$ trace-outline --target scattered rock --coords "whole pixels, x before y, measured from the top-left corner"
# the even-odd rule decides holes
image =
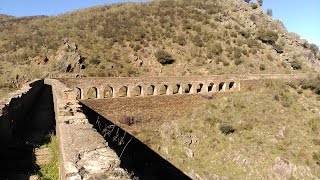
[[[70,44],[66,43],[65,42],[64,46],[60,47],[57,53],[56,57],[55,57],[59,65],[59,71],[61,72],[65,72],[69,73],[74,72],[80,72],[81,69],[85,69],[86,67],[84,60],[86,59],[76,52],[77,48],[77,46],[73,43]]]
[[[192,158],[193,158],[194,154],[192,150],[190,148],[184,147],[185,152],[187,156],[187,157]]]
[[[141,121],[141,119],[137,117],[131,116],[123,116],[119,121],[120,123],[125,124],[129,126],[130,126],[137,123]]]
[[[275,161],[275,163],[273,167],[272,168],[272,178],[277,179],[287,179],[293,176],[293,174],[295,174],[297,170],[297,167],[288,160],[284,158],[280,157],[277,157]]]

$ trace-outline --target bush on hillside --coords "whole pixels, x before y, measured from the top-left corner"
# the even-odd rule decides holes
[[[312,54],[317,55],[318,51],[319,51],[319,47],[315,44],[310,44],[310,50],[314,53]]]
[[[302,68],[302,62],[298,60],[295,59],[295,60],[291,62],[291,66],[293,69],[294,70],[301,70]]]
[[[310,89],[314,91],[316,93],[320,95],[320,73],[319,75],[312,77],[301,82],[302,88],[306,89]]]
[[[252,9],[257,9],[258,8],[258,4],[257,3],[253,3],[251,2],[250,4]]]
[[[177,37],[176,35],[173,39],[173,42],[178,44],[182,46],[186,45],[187,44],[187,40],[186,40],[185,36],[179,35]]]
[[[275,32],[272,30],[268,29],[264,29],[260,28],[257,32],[257,36],[259,40],[260,40],[264,43],[271,44],[269,45],[274,45],[276,41],[277,41],[279,36],[278,36],[277,32]]]
[[[284,51],[283,46],[280,44],[274,44],[273,46],[277,53],[282,54]]]
[[[157,57],[157,61],[163,65],[171,64],[175,61],[172,56],[172,55],[162,49],[159,49],[155,54],[156,59]]]
[[[266,14],[270,16],[273,16],[273,13],[272,9],[267,9],[267,10]]]

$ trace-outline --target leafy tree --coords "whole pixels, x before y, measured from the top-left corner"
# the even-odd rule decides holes
[[[172,56],[172,55],[162,49],[159,49],[155,54],[156,59],[157,57],[158,62],[162,64],[162,65],[171,64],[175,61]]]
[[[266,12],[267,10],[266,14],[270,16],[273,16],[273,12],[272,9],[267,9]]]
[[[319,47],[315,44],[310,44],[310,50],[315,54],[313,55],[317,55],[318,51],[319,51]]]
[[[263,4],[263,0],[257,0],[257,4],[258,3],[261,8]]]
[[[274,30],[261,28],[257,31],[257,35],[258,39],[259,39],[264,43],[271,44],[269,45],[274,45],[276,41],[277,41],[279,36],[278,36],[277,32],[273,31]]]

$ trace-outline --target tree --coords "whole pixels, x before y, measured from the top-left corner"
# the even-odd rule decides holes
[[[175,61],[172,56],[172,55],[162,49],[159,49],[155,54],[156,59],[157,57],[158,62],[162,64],[163,65],[171,64]]]
[[[267,9],[266,12],[267,10],[266,14],[270,16],[273,16],[273,12],[272,9]]]
[[[263,4],[263,0],[257,0],[257,4],[258,3],[261,8]]]
[[[243,0],[247,3],[250,3],[251,0]]]
[[[260,40],[264,43],[271,44],[269,45],[274,45],[277,40],[278,40],[278,36],[277,32],[274,31],[270,29],[260,28],[259,30],[258,28],[257,34],[257,38]]]

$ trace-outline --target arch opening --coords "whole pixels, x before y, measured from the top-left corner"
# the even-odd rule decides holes
[[[192,84],[187,84],[187,86],[185,86],[184,91],[186,93],[190,93],[192,88]]]
[[[105,86],[104,93],[104,98],[109,98],[113,97],[113,88],[109,86],[107,86],[106,88]]]
[[[142,88],[143,87],[139,85],[135,87],[134,88],[132,91],[132,96],[141,96]]]
[[[154,95],[155,86],[154,85],[150,85],[150,87],[149,85],[146,91],[146,95],[151,96],[149,95]]]
[[[232,90],[236,88],[236,83],[234,82],[230,82],[229,85],[229,89]]]
[[[173,89],[173,94],[178,94],[180,90],[181,86],[182,85],[177,84],[175,85],[174,85],[172,89]]]
[[[226,87],[225,82],[221,82],[219,85],[219,91],[225,91],[225,85]]]
[[[208,87],[208,92],[215,92],[216,91],[216,87],[215,83],[210,83]]]
[[[120,88],[119,91],[119,97],[127,97],[127,95],[128,87],[126,86],[124,86]]]
[[[198,92],[196,93],[200,93],[203,87],[203,84],[201,82],[197,87],[196,91]]]
[[[76,87],[76,95],[77,93],[76,99],[78,100],[82,98],[82,94],[81,96],[82,92],[82,90],[80,88]]]
[[[166,85],[160,85],[159,88],[159,95],[162,95],[167,94],[168,86]]]
[[[87,93],[87,98],[90,99],[96,99],[97,97],[97,88],[95,87],[90,87]]]

